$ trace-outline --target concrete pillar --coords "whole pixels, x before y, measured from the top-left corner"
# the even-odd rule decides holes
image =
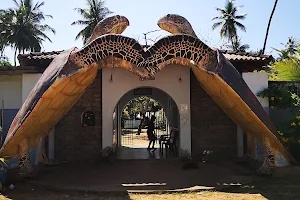
[[[50,132],[48,138],[48,156],[49,160],[53,160],[54,158],[55,142],[55,128],[53,128]]]
[[[241,157],[239,158],[243,157],[244,153],[244,134],[241,128],[239,127],[241,126],[237,126],[237,145],[238,157]]]

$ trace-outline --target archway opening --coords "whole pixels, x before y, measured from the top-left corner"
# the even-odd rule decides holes
[[[121,122],[121,136],[120,145],[124,147],[133,148],[144,148],[148,147],[148,137],[147,132],[151,117],[155,115],[154,126],[154,130],[155,134],[158,138],[162,135],[167,134],[167,129],[166,125],[167,121],[165,112],[162,106],[159,102],[152,98],[145,96],[141,96],[133,99],[128,102],[125,106],[122,111]],[[157,148],[157,145],[154,146]]]
[[[115,109],[113,117],[113,142],[117,147],[117,159],[160,159],[169,156],[177,156],[178,154],[180,141],[179,132],[179,114],[178,109],[173,99],[165,92],[157,88],[145,87],[140,87],[129,91],[121,97]],[[152,136],[151,126],[153,127],[155,139]],[[149,144],[150,140],[154,140],[154,143]],[[155,119],[151,120],[155,115]]]

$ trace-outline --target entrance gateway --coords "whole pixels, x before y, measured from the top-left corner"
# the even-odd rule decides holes
[[[124,69],[118,68],[113,70],[109,69],[102,69],[102,115],[103,113],[102,122],[102,148],[113,145],[114,142],[121,146],[120,137],[121,130],[120,117],[123,108],[130,100],[138,96],[148,96],[158,101],[164,109],[166,113],[168,127],[174,127],[179,128],[179,138],[178,149],[183,150],[191,151],[191,140],[190,107],[190,69],[179,65],[169,65],[156,76],[155,80],[144,81],[140,81],[138,77]],[[114,127],[113,118],[115,109],[117,110],[119,121],[118,125]],[[114,128],[115,129],[116,136],[114,138]],[[151,90],[152,95],[148,94]],[[177,110],[178,114],[173,112]]]
[[[95,151],[113,145],[113,123],[111,119],[116,105],[122,96],[132,89],[142,87],[152,87],[160,89],[170,95],[179,108],[180,124],[180,149],[189,151],[198,146],[210,148],[214,147],[219,154],[226,153],[232,142],[236,142],[234,138],[225,145],[217,145],[222,142],[235,132],[223,130],[231,126],[222,125],[214,126],[216,116],[221,117],[219,110],[223,111],[248,137],[249,147],[248,156],[254,159],[257,153],[255,149],[256,141],[260,141],[264,150],[263,163],[258,173],[271,174],[274,166],[278,164],[275,161],[276,154],[282,156],[287,163],[295,161],[281,141],[263,106],[256,97],[252,85],[247,84],[243,76],[221,51],[210,48],[197,37],[188,21],[181,16],[169,14],[158,21],[159,28],[171,33],[173,35],[161,39],[145,51],[144,47],[134,39],[117,34],[112,35],[108,33],[94,40],[80,50],[74,48],[57,54],[35,86],[20,108],[12,123],[0,152],[1,156],[10,157],[18,156],[21,172],[28,176],[32,171],[29,155],[30,147],[36,145],[40,138],[46,136],[54,126],[66,118],[65,115],[71,111],[77,101],[80,109],[74,109],[74,116],[69,116],[68,123],[57,129],[57,133],[70,134],[63,143],[68,144],[59,146],[62,149],[68,151],[58,151],[66,157],[77,151],[76,159],[79,159],[78,155],[92,157]],[[93,128],[77,127],[70,122],[88,109],[96,110],[95,119],[101,119]],[[93,84],[98,73],[98,69],[102,69],[100,90],[94,91],[89,86]],[[189,74],[197,80],[198,89],[193,91],[189,85]],[[125,28],[129,23],[126,17],[115,16],[117,20],[125,22],[121,27]],[[140,82],[136,76],[128,75],[129,71],[139,76],[141,80],[156,80]],[[78,101],[85,99],[84,95],[89,97],[87,105]],[[171,63],[177,63],[181,65],[177,71]],[[80,135],[88,140],[73,140]],[[121,69],[115,70],[114,60]],[[205,95],[209,95],[211,102],[206,101]],[[122,30],[112,26],[112,30]],[[80,129],[88,133],[84,136]],[[202,128],[197,127],[201,120]],[[201,106],[206,109],[199,112]],[[101,22],[100,26],[109,25]],[[95,93],[88,96],[86,92]],[[204,95],[201,96],[201,91],[205,91]],[[192,127],[193,134],[191,134],[191,123]],[[68,126],[64,131],[63,126]],[[99,32],[93,34],[99,36]],[[196,100],[191,100],[194,96]],[[203,140],[198,140],[203,136]]]
[[[179,130],[179,115],[177,106],[173,99],[165,92],[157,88],[145,87],[141,87],[132,90],[123,95],[116,106],[113,117],[114,124],[113,125],[113,144],[117,145],[119,159],[138,159],[159,158],[164,154],[158,150],[159,146],[159,140],[155,141],[155,150],[148,150],[147,148],[149,143],[146,131],[147,122],[144,123],[145,126],[139,129],[145,117],[151,118],[154,114],[156,118],[155,122],[155,132],[158,139],[162,136],[169,135],[171,129],[175,128]],[[130,117],[125,117],[124,109],[127,108],[129,102],[138,98],[145,102],[140,102],[137,106],[141,106],[141,103],[146,103],[145,101],[150,100],[159,104],[158,109],[152,112],[146,112],[144,117],[139,114],[134,116],[130,111],[125,113]],[[175,143],[177,147],[181,138],[177,138]],[[173,150],[177,155],[178,151],[178,148]]]

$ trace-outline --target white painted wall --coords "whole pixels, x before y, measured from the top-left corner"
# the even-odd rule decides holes
[[[269,102],[268,97],[263,97],[265,98],[259,97],[258,98],[257,93],[264,89],[268,87],[268,74],[263,72],[263,73],[248,72],[246,73],[242,73],[242,76],[244,80],[250,89],[255,95],[267,113],[269,112]],[[242,157],[244,153],[243,150],[244,145],[243,144],[243,132],[242,130],[238,125],[237,130],[237,141],[238,153],[238,157]]]
[[[180,148],[184,150],[191,150],[191,138],[190,93],[190,69],[179,65],[169,65],[160,72],[157,75],[155,80],[144,81],[140,81],[139,77],[121,68],[111,69],[106,68],[102,70],[102,126],[103,124],[102,131],[103,136],[102,139],[102,148],[112,145],[112,138],[113,122],[112,118],[115,107],[122,96],[131,90],[140,87],[152,87],[160,89],[167,93],[167,94],[173,98],[179,109],[180,113]],[[181,76],[182,82],[178,81]],[[113,80],[110,81],[111,74]]]
[[[247,84],[248,86],[251,90],[257,97],[257,98],[266,111],[267,113],[268,111],[269,105],[269,101],[267,97],[261,98],[263,97],[259,97],[258,98],[257,93],[266,88],[268,88],[268,74],[264,72],[260,73],[250,72],[246,73],[243,73],[242,76],[244,80]]]
[[[0,101],[3,100],[4,100],[4,108],[7,109],[18,109],[21,107],[22,101],[22,76],[20,75],[11,76],[7,75],[0,75]]]
[[[22,74],[22,103],[24,103],[28,96],[31,91],[41,76],[43,74],[36,73],[32,73],[34,74]]]
[[[6,109],[19,109],[26,99],[30,92],[37,82],[42,74],[23,74],[21,75],[0,75],[0,100],[4,100],[5,108]]]
[[[257,96],[257,93],[264,89],[268,87],[268,74],[266,73],[257,73],[251,72],[253,73],[243,73],[243,78],[253,93]],[[288,163],[279,152],[276,152],[275,158],[275,162],[276,166],[283,166],[288,165]],[[256,149],[256,159],[262,160],[264,156],[263,148],[256,139],[255,143]],[[269,113],[269,101],[268,97],[257,97],[259,101],[267,113]],[[242,134],[240,133],[238,132],[238,134]]]

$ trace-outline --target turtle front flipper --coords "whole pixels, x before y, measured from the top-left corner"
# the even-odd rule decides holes
[[[32,165],[30,161],[29,146],[29,140],[25,138],[20,143],[18,147],[19,161],[19,168],[20,166],[19,174],[22,176],[26,176],[26,177],[34,175],[33,174],[33,169]]]
[[[23,174],[27,171],[31,173],[28,154],[30,148],[34,147],[38,142],[40,138],[48,134],[50,131],[57,123],[72,107],[81,97],[88,86],[92,84],[97,74],[98,67],[94,65],[87,68],[80,67],[68,61],[69,56],[74,49],[62,53],[56,57],[45,71],[33,89],[15,117],[14,122],[10,128],[5,141],[0,151],[1,156],[10,157],[14,157],[18,154],[20,161],[20,169]]]

